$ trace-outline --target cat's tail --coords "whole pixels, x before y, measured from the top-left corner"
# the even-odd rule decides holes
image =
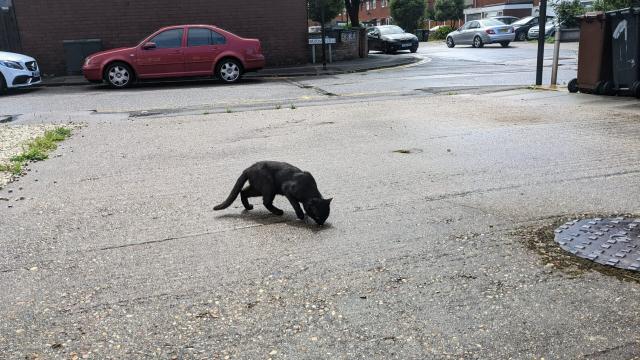
[[[245,182],[248,180],[248,176],[243,172],[236,182],[230,194],[226,200],[222,203],[214,207],[214,210],[221,210],[226,208],[230,206],[235,200],[240,193],[243,187]]]

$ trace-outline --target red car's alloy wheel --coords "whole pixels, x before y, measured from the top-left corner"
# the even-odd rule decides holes
[[[231,59],[227,59],[222,61],[218,68],[218,74],[219,78],[225,82],[230,83],[236,82],[240,79],[242,72],[240,65],[235,60]]]
[[[130,69],[126,65],[122,64],[112,64],[108,69],[106,73],[106,77],[109,84],[113,87],[118,88],[122,88],[126,87],[130,85],[132,81],[132,73]]]

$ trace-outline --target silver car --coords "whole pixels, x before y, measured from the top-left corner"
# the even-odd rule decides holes
[[[476,48],[480,48],[487,44],[496,43],[500,43],[502,47],[508,47],[511,41],[514,41],[515,37],[514,28],[499,21],[491,19],[469,21],[457,30],[452,32],[447,35],[446,42],[448,47],[452,48],[456,45],[471,45]]]
[[[555,31],[557,24],[556,20],[552,19],[545,24],[545,37],[552,37],[555,35]],[[538,39],[539,35],[539,26],[534,26],[529,29],[529,30],[527,35],[529,40],[530,39]]]

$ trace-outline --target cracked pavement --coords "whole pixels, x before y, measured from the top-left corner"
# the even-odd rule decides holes
[[[477,358],[630,359],[640,355],[638,276],[616,276],[537,252],[532,246],[549,240],[524,236],[573,214],[640,213],[638,196],[640,156],[637,100],[508,88],[485,90],[474,88],[374,98],[372,102],[358,96],[349,103],[332,96],[311,106],[262,109],[249,107],[238,112],[152,114],[131,117],[129,113],[94,115],[46,161],[31,165],[29,174],[0,191],[0,197],[9,197],[12,207],[0,201],[0,287],[0,354],[7,358],[172,358],[177,359],[246,358],[382,358],[415,359]],[[225,198],[242,169],[260,159],[285,160],[313,174],[323,195],[334,198],[327,227],[299,221],[285,199],[277,197],[275,205],[285,210],[284,217],[273,216],[261,206],[244,213],[239,201],[224,212],[213,212],[212,206]],[[105,100],[154,92],[176,94],[174,86],[153,86],[122,93],[106,92]],[[179,90],[218,97],[217,86],[196,85]],[[308,96],[319,96],[314,90],[276,81],[274,86],[294,87]],[[229,88],[229,93],[258,90],[245,84]],[[63,111],[48,116],[64,122]]]

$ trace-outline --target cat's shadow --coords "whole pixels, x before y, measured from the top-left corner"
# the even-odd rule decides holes
[[[282,216],[278,216],[266,211],[252,210],[251,211],[243,210],[239,213],[230,213],[217,216],[215,217],[219,219],[238,219],[247,220],[262,225],[269,225],[282,223],[297,228],[308,230],[315,233],[325,231],[331,229],[332,227],[330,223],[326,223],[321,226],[317,225],[311,218],[307,217],[303,220],[300,220],[294,215],[286,213]]]

